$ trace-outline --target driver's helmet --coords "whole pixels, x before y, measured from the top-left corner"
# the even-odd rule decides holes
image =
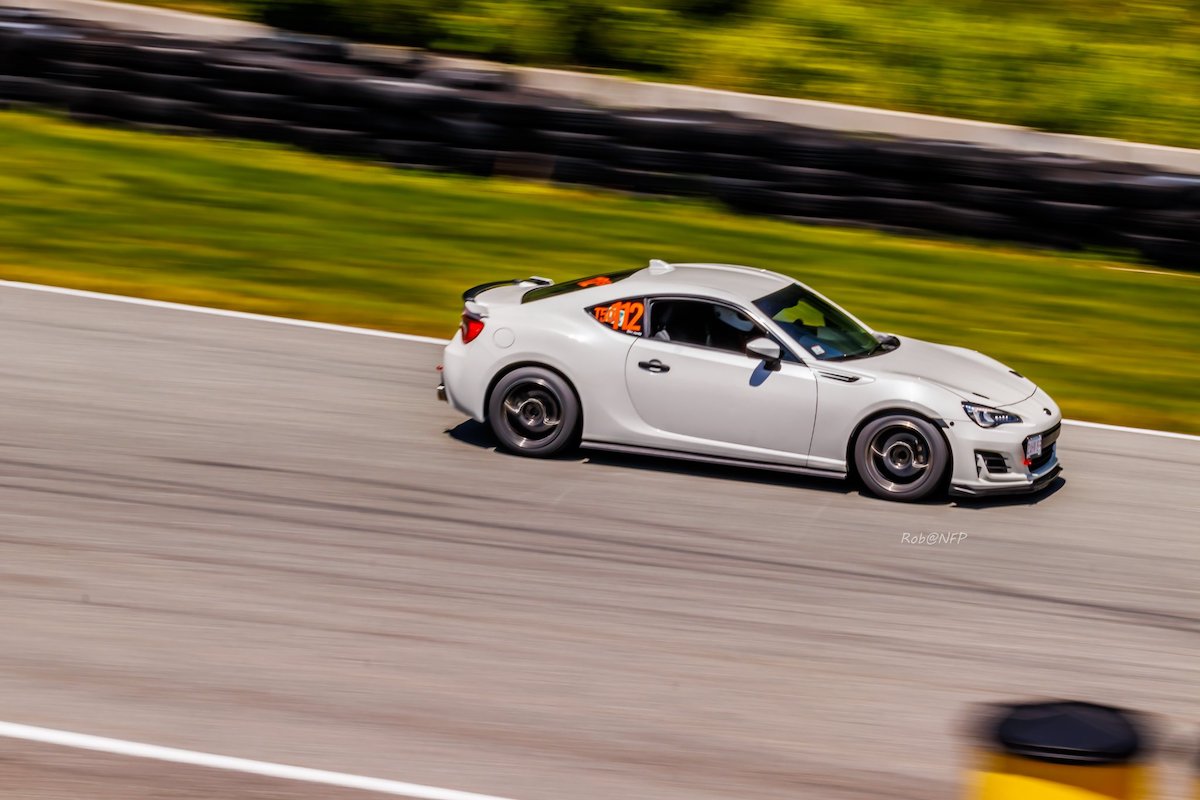
[[[751,332],[754,328],[754,323],[742,314],[732,309],[722,306],[716,306],[716,313],[719,320],[740,332],[747,333]]]

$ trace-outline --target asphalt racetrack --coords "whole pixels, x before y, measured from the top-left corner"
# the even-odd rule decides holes
[[[1118,704],[1160,714],[1168,739],[1195,745],[1200,710],[1200,441],[1067,427],[1061,445],[1065,482],[1036,498],[905,506],[878,501],[840,483],[588,453],[570,460],[534,461],[497,453],[487,432],[434,399],[438,346],[6,288],[0,290],[0,720],[529,800],[689,800],[771,798],[956,798],[967,752],[959,727],[972,702],[1060,695]],[[0,739],[0,786],[21,798],[367,798],[366,794]],[[966,533],[955,544],[913,545],[903,534]],[[1181,762],[1168,782],[1168,797],[1186,796]]]

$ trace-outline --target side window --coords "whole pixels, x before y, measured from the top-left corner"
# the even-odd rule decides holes
[[[654,300],[651,307],[650,332],[651,338],[685,344],[697,345],[744,354],[747,343],[754,338],[766,335],[750,318],[730,307],[701,300]]]
[[[633,298],[590,307],[586,310],[597,322],[619,332],[634,336],[639,336],[643,335],[646,305],[644,298]]]

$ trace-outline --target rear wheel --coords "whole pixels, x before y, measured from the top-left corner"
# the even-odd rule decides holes
[[[562,453],[575,445],[580,418],[579,403],[569,383],[557,373],[538,367],[521,367],[502,377],[492,391],[488,406],[488,422],[503,446],[514,453],[536,457],[549,457]]]
[[[860,478],[871,492],[882,498],[903,501],[918,500],[928,495],[940,485],[950,460],[948,447],[943,437],[933,424],[919,417],[905,414],[893,414],[871,421],[860,432],[854,447],[855,462]]]

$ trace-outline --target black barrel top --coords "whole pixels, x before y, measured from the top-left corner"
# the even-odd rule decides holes
[[[1055,701],[1011,705],[998,707],[988,726],[991,739],[1010,754],[1054,763],[1088,765],[1100,765],[1124,763],[1133,759],[1147,747],[1145,732],[1140,730],[1136,715],[1122,709],[1076,701]]]

